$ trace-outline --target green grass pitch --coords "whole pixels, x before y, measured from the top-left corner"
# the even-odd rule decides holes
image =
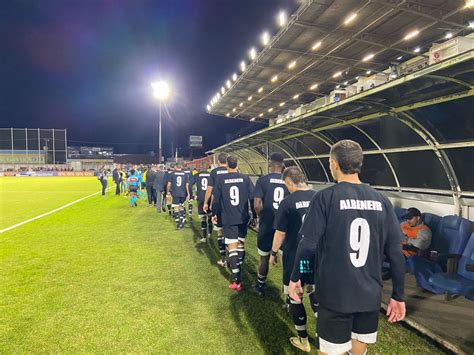
[[[107,196],[96,195],[58,212],[4,233],[0,234],[0,353],[24,353],[91,352],[95,353],[142,352],[201,354],[295,353],[287,339],[296,333],[290,319],[281,309],[283,298],[280,292],[281,268],[272,268],[269,277],[269,295],[262,300],[249,288],[238,294],[227,288],[229,274],[215,265],[218,255],[215,237],[209,245],[198,244],[199,226],[196,220],[181,231],[176,231],[172,220],[165,214],[159,215],[141,201],[138,208],[129,208],[127,199],[109,192]],[[99,190],[100,186],[96,178],[0,178],[1,229],[50,210]],[[389,325],[381,315],[378,343],[368,349],[371,354],[437,354],[440,350],[401,325]],[[244,283],[250,287],[255,281],[258,256],[256,252],[256,235],[251,232],[248,239],[246,263],[244,267]],[[314,336],[315,322],[310,316],[309,331]]]

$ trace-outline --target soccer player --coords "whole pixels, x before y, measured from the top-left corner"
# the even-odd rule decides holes
[[[218,201],[211,201],[213,190],[222,176],[228,174],[227,167],[227,160],[228,154],[223,152],[218,154],[218,160],[219,166],[211,171],[211,175],[208,182],[208,186],[205,197],[205,202],[202,210],[206,213],[210,213],[212,209],[212,214],[215,215],[217,210],[220,210],[219,206]],[[213,227],[217,231],[218,237],[218,245],[221,259],[217,262],[219,266],[225,267],[227,266],[226,259],[226,246],[221,222],[222,220],[221,216],[217,214],[217,224]],[[208,207],[211,206],[212,208]]]
[[[245,256],[245,252],[244,245],[250,218],[249,213],[249,202],[253,197],[254,186],[249,177],[238,172],[237,162],[237,158],[230,156],[227,159],[228,173],[220,178],[214,188],[213,194],[214,198],[218,203],[218,210],[213,218],[213,222],[217,222],[217,218],[222,218],[221,225],[222,223],[225,238],[225,242],[229,250],[229,263],[232,273],[232,282],[228,287],[236,291],[241,291],[243,287],[241,279],[241,272]]]
[[[213,225],[211,219],[211,213],[204,211],[205,196],[209,183],[211,176],[210,172],[207,171],[205,166],[203,166],[202,170],[195,175],[194,178],[196,185],[196,191],[198,206],[198,214],[200,219],[201,225],[202,237],[199,242],[206,242],[208,237],[212,234]]]
[[[167,188],[168,194],[172,196],[172,202],[173,212],[176,224],[177,229],[181,229],[184,227],[185,219],[185,212],[184,207],[186,202],[189,201],[189,182],[188,177],[181,168],[181,164],[176,164],[176,169],[169,177]]]
[[[405,264],[400,241],[400,228],[390,202],[384,195],[359,180],[363,159],[363,153],[359,144],[349,140],[342,140],[331,147],[330,154],[330,170],[337,184],[318,192],[312,199],[300,232],[304,236],[299,243],[289,289],[290,296],[296,301],[300,301],[302,276],[311,269],[310,264],[314,262],[316,293],[319,304],[317,327],[318,331],[319,350],[321,354],[345,353],[351,350],[353,354],[366,354],[368,344],[376,343],[382,284],[381,271],[384,253],[391,265],[393,288],[392,296],[387,307],[388,322],[395,322],[405,319],[404,286]]]
[[[129,188],[129,202],[131,207],[136,206],[137,206],[137,193],[139,189],[140,185],[140,179],[135,170],[136,169],[130,169],[130,174],[127,180]]]
[[[192,219],[193,205],[193,198],[194,200],[193,191],[193,187],[195,184],[194,176],[192,172],[191,168],[186,168],[185,170],[184,168],[184,173],[188,175],[189,186],[189,190],[190,196],[188,202],[188,211],[187,209],[189,220],[191,221]]]
[[[282,171],[284,167],[284,157],[279,153],[274,153],[270,156],[269,163],[269,169],[270,173],[258,179],[255,186],[254,197],[254,207],[256,212],[259,217],[259,226],[257,244],[258,252],[260,256],[260,262],[258,270],[258,279],[255,288],[260,297],[265,295],[265,286],[268,273],[270,253],[275,232],[273,228],[275,212],[278,208],[281,201],[288,195],[288,191],[282,178]]]
[[[166,193],[166,199],[165,197],[166,202],[166,206],[168,211],[169,216],[172,216],[172,199],[171,194]],[[175,168],[175,164],[173,163],[172,163],[166,173],[165,178],[165,186],[168,186],[168,182],[170,181],[172,173],[173,173]],[[167,191],[167,188],[165,188],[165,191]]]
[[[302,351],[309,352],[311,349],[306,328],[307,316],[305,308],[301,300],[297,300],[291,299],[288,295],[288,287],[294,264],[295,256],[298,245],[301,238],[299,231],[311,200],[316,192],[308,187],[304,174],[298,167],[288,167],[283,173],[282,178],[291,194],[284,199],[280,204],[278,210],[276,211],[274,224],[275,234],[271,250],[270,263],[275,266],[278,261],[278,252],[281,248],[283,252],[283,278],[284,292],[287,296],[287,302],[298,336],[290,338],[290,343]],[[318,304],[314,290],[314,275],[308,272],[301,281],[303,287],[308,294],[313,312],[317,318]]]

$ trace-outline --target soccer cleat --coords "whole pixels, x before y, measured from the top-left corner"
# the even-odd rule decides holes
[[[258,282],[257,282],[255,286],[255,290],[259,296],[264,297],[266,292],[266,289],[265,285]]]
[[[206,243],[207,242],[207,238],[204,237],[199,240],[201,243]]]
[[[138,206],[136,201],[134,204],[136,207]]]
[[[308,338],[292,337],[289,340],[292,345],[297,348],[304,352],[310,352],[311,350],[311,348]]]
[[[227,267],[227,261],[225,260],[219,260],[218,259],[217,264],[222,267]]]

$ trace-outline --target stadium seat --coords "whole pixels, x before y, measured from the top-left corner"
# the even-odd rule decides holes
[[[474,272],[468,265],[474,264],[474,232],[470,238],[460,259],[457,273],[439,273],[432,275],[429,279],[429,283],[435,287],[454,295],[467,295],[467,292],[474,288]]]
[[[394,208],[395,213],[399,222],[401,223],[403,220],[403,216],[407,213],[407,209],[405,208]]]
[[[470,221],[464,218],[457,216],[445,216],[439,221],[437,229],[433,234],[432,241],[430,248],[430,252],[436,252],[437,258],[433,260],[429,260],[423,257],[414,256],[412,261],[413,265],[413,272],[419,286],[433,293],[439,294],[444,292],[444,290],[429,282],[430,276],[447,271],[447,265],[449,260],[454,260],[460,257],[463,252],[470,235]],[[448,270],[453,273],[455,270]]]
[[[437,215],[430,213],[423,213],[421,217],[422,220],[424,224],[428,226],[433,233],[437,231],[438,226],[441,219],[441,217]]]

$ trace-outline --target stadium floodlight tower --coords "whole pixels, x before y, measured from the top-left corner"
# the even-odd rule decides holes
[[[170,91],[168,84],[164,81],[159,81],[157,82],[152,82],[151,85],[153,92],[154,97],[159,100],[159,163],[162,164],[162,104],[169,96]]]

